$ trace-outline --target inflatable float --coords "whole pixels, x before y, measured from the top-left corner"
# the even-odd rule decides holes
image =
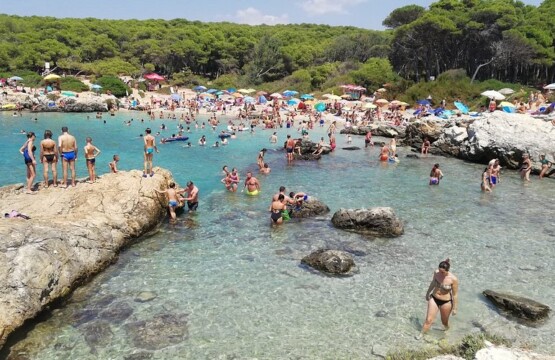
[[[183,136],[178,136],[180,137],[163,138],[161,139],[161,143],[165,143],[181,141],[185,141],[189,140],[189,137]]]

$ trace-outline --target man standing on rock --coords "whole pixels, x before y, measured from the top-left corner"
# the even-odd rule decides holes
[[[287,135],[286,148],[287,156],[287,160],[289,161],[293,161],[293,153],[295,146],[295,140],[290,136],[292,135]]]
[[[152,162],[153,160],[153,154],[155,150],[158,154],[159,152],[156,145],[155,137],[151,135],[151,129],[147,128],[145,131],[146,135],[143,137],[144,141],[144,164],[143,177],[147,177],[148,173],[151,177],[154,175]]]
[[[75,137],[68,133],[68,127],[64,126],[62,129],[62,135],[58,139],[58,147],[61,159],[62,159],[63,181],[62,188],[67,188],[68,168],[68,164],[71,170],[72,180],[72,186],[75,187],[76,183],[75,162],[77,158],[78,149]]]

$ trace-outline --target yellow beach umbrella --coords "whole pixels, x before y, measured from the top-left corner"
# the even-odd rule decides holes
[[[60,78],[61,77],[55,74],[50,74],[46,76],[45,75],[44,80],[55,80]]]
[[[377,101],[376,99],[374,103],[380,105],[378,106],[383,106],[389,104],[388,100],[384,99],[378,99]]]
[[[377,107],[375,104],[370,103],[366,103],[364,106],[364,109],[373,109]]]
[[[330,100],[341,100],[341,97],[333,94],[325,94],[321,97],[326,98]]]
[[[243,96],[241,93],[237,92],[233,93],[232,96],[234,96],[236,98],[242,98]]]
[[[514,104],[506,101],[501,102],[498,106],[499,107],[517,107]]]
[[[238,90],[237,91],[237,92],[242,93],[248,94],[250,91],[250,89],[240,89]]]

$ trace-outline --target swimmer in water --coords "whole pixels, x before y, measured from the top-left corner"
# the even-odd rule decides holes
[[[429,185],[439,185],[440,181],[443,177],[444,176],[442,172],[439,167],[439,165],[437,162],[433,167],[430,173],[430,176]]]
[[[491,192],[492,190],[492,188],[490,186],[491,176],[489,167],[486,167],[482,174],[481,181],[481,188],[482,192]]]

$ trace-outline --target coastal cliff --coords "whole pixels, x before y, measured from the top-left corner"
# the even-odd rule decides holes
[[[538,156],[543,153],[548,161],[555,162],[555,127],[548,121],[541,119],[534,118],[528,115],[512,114],[496,111],[476,119],[460,120],[447,122],[443,120],[419,120],[410,124],[407,128],[403,144],[412,146],[419,152],[424,139],[428,138],[431,142],[430,153],[451,156],[477,163],[488,163],[491,159],[498,158],[502,166],[511,169],[518,169],[524,153],[530,154],[534,173],[540,172],[541,166]]]
[[[20,218],[5,218],[0,221],[0,317],[0,349],[9,335],[26,321],[34,317],[54,301],[67,295],[81,282],[101,271],[115,261],[120,250],[136,238],[156,228],[167,211],[166,201],[163,195],[155,194],[153,188],[164,189],[173,178],[169,171],[157,168],[154,177],[143,178],[139,170],[104,175],[93,184],[79,183],[73,188],[64,189],[51,187],[39,191],[34,195],[25,194],[21,186],[12,185],[0,188],[0,206],[3,213],[8,213],[13,210],[31,217],[27,220]]]

